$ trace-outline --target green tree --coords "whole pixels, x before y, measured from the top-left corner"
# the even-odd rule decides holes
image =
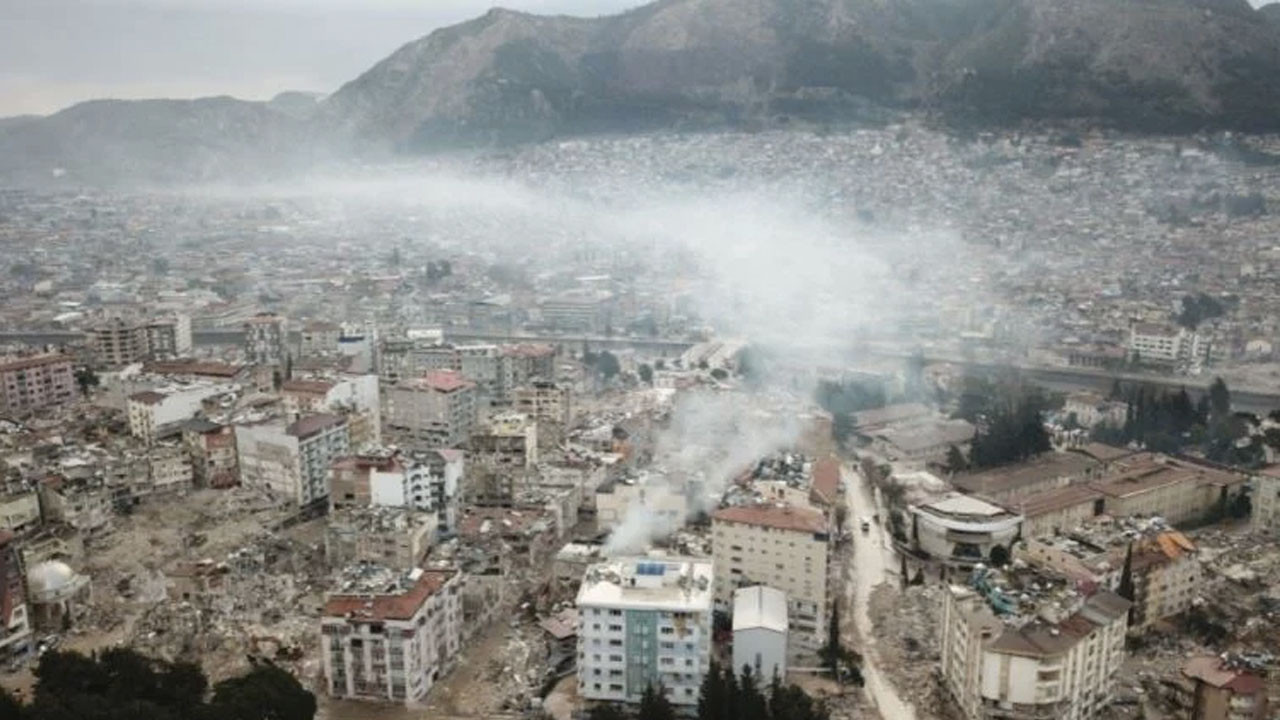
[[[848,508],[843,502],[839,502],[835,507],[834,512],[834,518],[838,535],[843,535],[849,512]]]
[[[21,720],[26,717],[25,710],[21,703],[6,690],[0,687],[0,720]]]
[[[710,371],[710,375],[716,380],[723,381],[727,379],[729,375],[727,371],[722,368],[715,368]]]
[[[674,708],[666,697],[665,692],[661,685],[654,685],[650,684],[645,690],[641,698],[637,713],[637,720],[676,720]]]
[[[717,663],[713,662],[704,677],[699,690],[697,713],[698,720],[733,720],[732,714],[734,689],[729,682],[722,667]]]
[[[1133,559],[1133,545],[1131,541],[1127,548],[1121,576],[1116,591],[1117,595],[1133,602],[1135,598],[1135,592],[1132,563]],[[1131,607],[1130,614],[1131,621],[1133,617],[1133,611]]]
[[[833,604],[829,622],[827,643],[824,652],[827,665],[831,672],[833,679],[839,680],[839,666],[842,650],[839,604],[838,602]]]
[[[91,367],[83,367],[76,370],[75,375],[75,379],[83,396],[88,398],[93,388],[100,386],[100,379]]]
[[[317,707],[314,695],[301,686],[291,674],[276,666],[266,663],[257,665],[246,675],[222,681],[215,686],[210,708],[220,720],[313,720]]]
[[[603,351],[597,356],[595,364],[596,369],[605,381],[609,381],[619,374],[621,370],[620,364],[616,356],[608,351]]]
[[[953,473],[963,472],[968,466],[968,461],[958,446],[953,444],[949,446],[946,459],[946,468],[948,472]]]
[[[627,714],[618,706],[611,703],[597,704],[589,710],[587,714],[588,720],[627,720]]]
[[[749,666],[743,666],[738,685],[735,706],[735,713],[734,717],[740,720],[768,720],[768,706],[760,687],[757,679]]]
[[[647,364],[641,364],[638,368],[638,374],[641,381],[647,385],[652,385],[654,376],[653,368]]]
[[[1219,376],[1211,385],[1208,392],[1212,417],[1217,418],[1223,418],[1230,414],[1231,408],[1231,399],[1230,392],[1224,380]]]

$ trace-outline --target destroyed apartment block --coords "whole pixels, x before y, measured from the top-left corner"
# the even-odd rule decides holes
[[[347,508],[330,512],[325,529],[324,540],[326,561],[331,567],[340,568],[359,563],[376,563],[392,568],[412,568],[420,565],[434,541],[438,530],[438,520],[434,513],[387,507]]]
[[[332,697],[406,704],[420,703],[439,679],[453,666],[460,650],[462,617],[459,571],[452,569],[430,569],[394,570],[371,564],[357,564],[344,571],[325,603],[320,621],[321,653],[326,692]]]
[[[941,628],[940,672],[945,688],[966,720],[984,720],[995,717],[1022,720],[1056,717],[1084,720],[1098,717],[1110,703],[1125,655],[1125,640],[1130,602],[1105,589],[1086,595],[1061,578],[1022,570],[1005,573],[978,565],[971,571],[966,584],[952,584],[944,595]]]

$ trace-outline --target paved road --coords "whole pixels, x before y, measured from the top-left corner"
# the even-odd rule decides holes
[[[880,670],[875,637],[869,612],[869,601],[872,589],[884,580],[893,580],[895,576],[887,574],[888,570],[895,567],[896,559],[882,524],[873,524],[869,533],[863,536],[859,531],[860,518],[873,516],[877,511],[872,488],[857,470],[846,465],[841,469],[845,485],[849,521],[854,533],[854,552],[848,556],[851,562],[850,575],[854,580],[852,589],[855,623],[862,642],[864,689],[885,720],[914,720],[916,716],[913,706],[903,700],[890,680]]]

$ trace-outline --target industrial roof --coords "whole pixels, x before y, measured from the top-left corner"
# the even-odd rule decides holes
[[[754,586],[737,589],[734,594],[733,615],[733,632],[744,630],[762,628],[786,634],[788,627],[788,622],[786,594],[781,590],[766,586]]]

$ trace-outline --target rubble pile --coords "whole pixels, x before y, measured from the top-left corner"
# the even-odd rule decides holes
[[[940,613],[944,588],[930,585],[909,586],[904,590],[892,583],[882,583],[873,589],[870,599],[869,613],[877,634],[877,650],[880,668],[908,702],[914,706],[919,717],[925,718],[938,715],[943,707],[942,690],[934,673],[940,660],[936,637],[941,620]]]

